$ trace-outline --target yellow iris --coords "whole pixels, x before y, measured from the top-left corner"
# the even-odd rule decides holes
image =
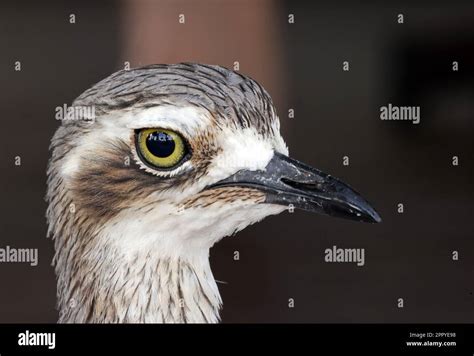
[[[186,146],[182,137],[177,133],[170,130],[153,128],[151,129],[143,129],[138,132],[137,141],[137,145],[141,155],[148,163],[159,168],[171,168],[178,164],[182,160],[186,153]]]

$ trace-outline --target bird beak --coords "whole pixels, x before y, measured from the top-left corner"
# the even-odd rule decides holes
[[[381,222],[380,216],[369,203],[350,187],[336,178],[279,153],[276,152],[264,170],[241,170],[231,176],[212,185],[207,189],[225,186],[239,186],[255,188],[265,193],[266,197],[264,203],[281,205],[332,216],[364,222],[377,223]]]

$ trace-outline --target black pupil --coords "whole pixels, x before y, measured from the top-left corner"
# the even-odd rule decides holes
[[[172,136],[164,132],[160,131],[156,131],[149,134],[146,140],[146,145],[149,151],[155,156],[162,158],[168,157],[174,152],[175,148],[175,144],[174,140]]]

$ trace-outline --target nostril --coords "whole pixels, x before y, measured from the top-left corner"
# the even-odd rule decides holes
[[[316,192],[323,193],[325,192],[324,185],[321,183],[316,182],[306,183],[298,182],[284,177],[280,179],[284,184],[289,186],[295,189],[299,190]]]

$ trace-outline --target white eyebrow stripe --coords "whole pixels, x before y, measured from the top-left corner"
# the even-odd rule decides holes
[[[126,122],[130,122],[125,126],[130,129],[135,129],[161,127],[178,130],[190,136],[195,135],[197,131],[199,131],[210,125],[211,121],[209,114],[206,110],[194,106],[184,107],[178,107],[167,105],[163,105],[135,111],[133,110],[124,115]]]

